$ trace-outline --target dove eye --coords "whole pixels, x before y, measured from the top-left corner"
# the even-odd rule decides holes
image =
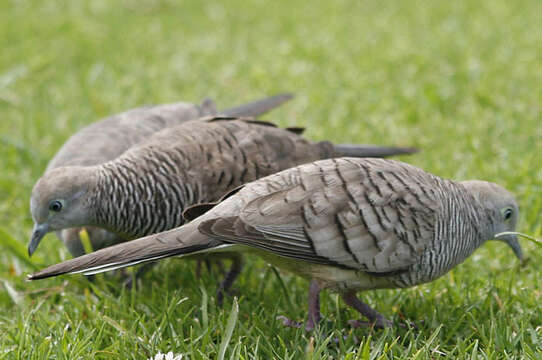
[[[509,220],[512,216],[513,214],[513,210],[509,208],[508,208],[503,211],[503,216],[505,220]]]
[[[56,212],[60,212],[62,209],[62,204],[60,201],[56,200],[49,202],[49,210]]]

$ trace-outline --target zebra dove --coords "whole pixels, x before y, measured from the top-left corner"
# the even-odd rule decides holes
[[[299,135],[299,129],[290,130],[280,129],[269,123],[231,118],[215,117],[204,121],[200,119],[157,132],[148,140],[133,147],[114,160],[99,165],[82,167],[78,166],[56,168],[46,173],[35,185],[31,198],[31,211],[35,224],[28,250],[30,255],[34,252],[42,238],[47,232],[82,226],[94,226],[114,233],[121,239],[133,239],[174,228],[183,224],[182,210],[188,206],[217,200],[227,192],[244,183],[296,165],[319,159],[346,155],[370,156],[409,153],[415,150],[408,148],[342,145],[334,146],[328,142],[311,143]],[[227,289],[240,270],[240,259],[237,254],[229,254],[233,261],[232,272],[221,285]]]
[[[136,108],[98,121],[80,130],[69,138],[49,163],[45,172],[59,167],[70,166],[88,166],[100,164],[114,159],[131,147],[147,138],[154,133],[163,129],[181,124],[187,121],[206,116],[219,114],[212,100],[205,100],[199,105],[181,102],[161,105]],[[279,106],[293,97],[289,94],[281,94],[222,111],[221,114],[232,116],[250,116],[257,117]],[[70,228],[57,232],[58,237],[63,241],[72,255],[76,257],[86,253],[79,237],[81,228]],[[86,227],[90,242],[93,249],[99,249],[120,241],[116,234],[96,227]]]
[[[383,288],[404,288],[435,280],[463,261],[487,240],[496,239],[507,243],[518,258],[522,259],[522,251],[515,235],[499,233],[515,230],[518,214],[518,207],[514,198],[507,190],[495,184],[478,180],[457,182],[440,178],[413,166],[393,160],[377,159],[339,158],[318,161],[282,171],[247,184],[200,216],[182,227],[109,248],[55,265],[31,275],[29,279],[38,279],[68,273],[95,273],[171,256],[190,256],[228,251],[253,252],[274,265],[310,279],[308,329],[312,329],[320,318],[318,297],[321,289],[337,290],[345,302],[380,327],[391,326],[390,321],[356,297],[356,291]]]

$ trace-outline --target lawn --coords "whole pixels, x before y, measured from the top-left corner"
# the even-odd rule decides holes
[[[38,267],[69,258],[68,252],[53,234],[47,235],[31,262],[24,255],[32,224],[28,206],[31,189],[52,156],[72,133],[99,118],[141,105],[213,98],[222,108],[274,93],[292,90],[298,97],[266,118],[284,126],[305,126],[310,139],[330,139],[337,142],[415,145],[423,152],[403,159],[440,176],[461,180],[475,178],[497,182],[516,194],[522,213],[518,230],[542,238],[542,24],[542,2],[535,0],[504,1],[420,1],[382,2],[377,0],[310,2],[243,0],[223,2],[136,0],[111,1],[2,0],[0,10],[0,359],[144,359],[168,350],[195,359],[217,358],[222,344],[227,345],[224,358],[259,359],[337,358],[352,359],[430,359],[441,358],[496,359],[542,359],[542,288],[540,278],[542,255],[537,245],[522,241],[530,260],[522,267],[505,244],[490,241],[456,269],[433,283],[404,290],[378,290],[359,295],[395,322],[408,319],[418,324],[418,330],[398,328],[382,331],[349,328],[347,320],[358,316],[333,293],[322,294],[323,321],[315,334],[281,326],[276,316],[283,315],[302,321],[306,314],[308,282],[274,270],[258,259],[250,259],[237,285],[238,313],[232,297],[219,309],[214,296],[218,277],[217,270],[196,280],[193,263],[172,259],[162,262],[131,291],[120,290],[119,276],[100,276],[92,285],[79,275],[29,283],[24,276]],[[229,340],[227,322],[234,326]]]

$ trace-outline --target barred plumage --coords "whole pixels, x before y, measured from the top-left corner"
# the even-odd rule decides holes
[[[152,139],[129,151],[115,160],[107,163],[98,169],[99,178],[94,197],[90,200],[90,207],[95,213],[94,224],[108,229],[127,238],[135,238],[177,227],[183,224],[182,212],[188,205],[215,201],[228,191],[246,182],[302,163],[333,156],[333,147],[326,143],[311,143],[297,134],[277,128],[250,122],[214,119],[204,124],[188,124],[155,135]],[[108,189],[114,189],[113,206],[101,207]]]
[[[310,304],[317,304],[318,289],[331,289],[339,292],[345,301],[380,326],[389,326],[391,322],[353,296],[355,291],[379,288],[408,287],[436,279],[463,261],[477,248],[501,232],[514,231],[518,214],[518,207],[512,195],[500,186],[482,181],[455,182],[437,177],[410,165],[391,160],[343,158],[317,161],[280,172],[245,185],[242,189],[219,203],[209,211],[182,227],[136,240],[52,266],[31,276],[36,279],[72,272],[93,273],[174,255],[190,256],[200,252],[251,251],[276,265],[311,279]],[[520,258],[521,250],[515,236],[498,237],[509,244]],[[307,327],[311,328],[319,317],[318,307],[310,309]]]
[[[183,223],[182,211],[188,206],[199,203],[216,201],[229,191],[244,183],[302,163],[341,155],[330,142],[313,143],[302,137],[299,132],[278,128],[269,123],[220,117],[212,117],[188,122],[156,133],[145,141],[131,148],[115,159],[100,165],[81,167],[65,167],[52,170],[40,178],[33,191],[31,205],[33,216],[38,226],[47,227],[48,231],[81,226],[92,226],[105,229],[119,235],[118,242],[155,233],[179,226]],[[75,203],[56,215],[49,212],[48,203],[54,200]],[[385,154],[396,153],[411,153],[413,149],[381,147]],[[359,156],[365,155],[367,149],[372,156],[379,147],[363,146],[357,149]],[[35,236],[28,249],[33,250],[41,237]],[[80,197],[86,205],[82,208],[76,201]],[[71,208],[81,211],[70,214]],[[355,149],[350,146],[347,151],[351,152]]]
[[[147,138],[160,130],[181,124],[187,121],[205,116],[216,115],[218,112],[213,101],[206,99],[199,105],[181,102],[154,106],[141,107],[108,117],[92,124],[82,129],[70,137],[48,164],[46,172],[60,167],[73,166],[90,166],[100,164],[114,159],[131,147]],[[280,94],[219,112],[229,116],[259,116],[279,106],[293,97],[289,94]],[[73,256],[80,256],[85,252],[79,237],[80,228],[72,228],[57,232],[58,236],[66,245]],[[96,228],[87,227],[91,244],[94,249],[98,249],[122,240],[113,234]]]

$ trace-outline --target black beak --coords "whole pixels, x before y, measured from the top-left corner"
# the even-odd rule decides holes
[[[30,242],[28,246],[28,251],[29,257],[31,257],[33,253],[34,253],[43,237],[48,233],[49,229],[48,230],[49,227],[47,223],[42,223],[44,224],[35,224],[33,230],[31,237]]]

